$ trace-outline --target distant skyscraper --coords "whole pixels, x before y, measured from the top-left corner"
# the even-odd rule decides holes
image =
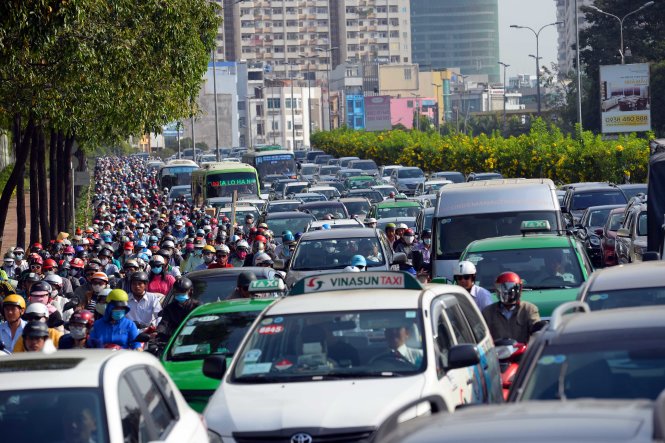
[[[592,0],[577,0],[578,5],[578,11],[575,11],[575,0],[555,0],[557,8],[557,20],[564,23],[558,27],[558,59],[559,71],[565,75],[575,69],[576,52],[574,48],[576,37],[575,20],[577,17],[580,31],[587,26],[584,15],[579,10],[582,6],[587,6],[593,4]]]
[[[460,67],[462,75],[487,74],[492,82],[500,82],[499,58],[498,0],[411,0],[410,4],[412,39],[412,52],[413,62],[421,65],[421,70],[430,67],[434,69],[450,67]]]

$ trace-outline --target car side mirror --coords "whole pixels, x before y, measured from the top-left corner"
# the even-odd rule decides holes
[[[202,370],[203,374],[207,377],[220,380],[222,379],[227,369],[227,355],[213,355],[204,359]]]
[[[398,253],[394,253],[393,258],[391,265],[402,265],[407,263],[407,258],[406,254],[401,252],[396,252]]]
[[[629,237],[630,235],[629,230],[625,228],[620,228],[617,232],[617,236],[620,237]]]
[[[447,370],[455,369],[473,366],[480,363],[480,355],[475,345],[471,344],[459,344],[461,345],[452,346],[449,350],[448,366]]]

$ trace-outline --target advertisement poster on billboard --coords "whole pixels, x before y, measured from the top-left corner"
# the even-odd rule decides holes
[[[600,67],[600,85],[602,134],[648,131],[651,129],[649,76],[649,64],[643,62],[642,64],[610,65]]]
[[[365,97],[365,129],[368,131],[379,131],[391,129],[391,121],[390,96],[372,96],[368,97]]]

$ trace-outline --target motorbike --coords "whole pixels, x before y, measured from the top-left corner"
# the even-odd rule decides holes
[[[501,377],[504,400],[506,400],[511,386],[518,368],[521,357],[527,349],[527,345],[523,343],[520,343],[513,339],[507,338],[509,339],[500,339],[495,342],[500,365]]]

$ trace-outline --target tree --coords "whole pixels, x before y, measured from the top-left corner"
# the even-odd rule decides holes
[[[586,77],[582,108],[584,127],[599,132],[601,128],[599,105],[600,101],[599,69],[600,65],[618,64],[622,61],[619,53],[620,39],[619,21],[588,7],[581,7],[589,26],[580,32],[580,55]],[[663,78],[661,62],[665,57],[665,41],[661,38],[665,30],[665,3],[656,1],[653,5],[624,19],[624,48],[630,48],[631,56],[626,58],[626,63],[655,62],[651,96],[654,100],[651,106],[652,122],[654,130],[661,132],[665,131],[665,110],[663,101],[657,98],[655,91],[665,87],[656,83]],[[638,8],[646,2],[634,2],[622,0],[595,0],[594,5],[604,11],[622,17]]]
[[[127,0],[10,0],[0,3],[0,118],[12,119],[13,139],[30,142],[16,143],[18,160],[27,158],[30,147],[48,142],[56,151],[48,157],[56,159],[49,172],[59,175],[56,184],[58,230],[68,229],[71,210],[67,207],[72,185],[70,175],[65,170],[71,158],[74,140],[85,152],[102,143],[113,144],[130,136],[153,132],[167,122],[187,117],[198,109],[192,98],[197,96],[217,31],[216,5],[206,0],[164,0],[151,2]],[[4,228],[8,200],[17,184],[21,168],[16,168],[0,198],[0,233]],[[53,141],[39,134],[57,138]],[[52,217],[56,211],[46,211]]]

